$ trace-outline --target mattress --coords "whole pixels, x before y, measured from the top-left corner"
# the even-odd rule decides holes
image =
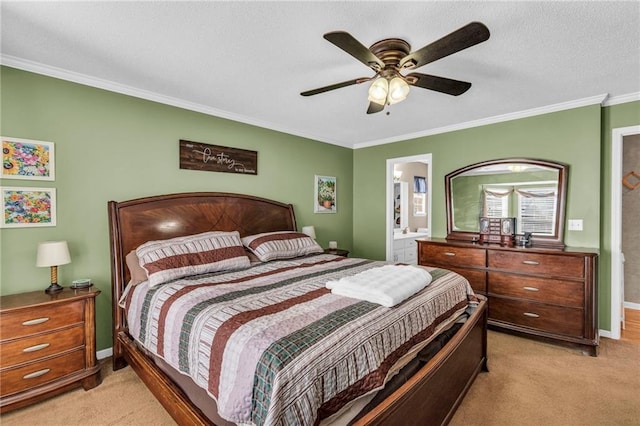
[[[325,288],[326,282],[386,264],[382,262],[322,254],[308,257],[260,263],[246,269],[189,277],[153,287],[144,282],[131,289],[125,301],[130,335],[167,368],[187,377],[215,402],[217,414],[226,421],[238,424],[312,424],[334,418],[357,400],[370,399],[437,334],[450,326],[475,298],[467,280],[448,270],[427,268],[433,278],[430,284],[410,298],[391,308],[360,300],[335,295]]]

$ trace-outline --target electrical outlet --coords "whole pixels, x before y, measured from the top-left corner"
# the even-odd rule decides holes
[[[582,231],[583,229],[583,220],[581,219],[575,219],[573,220],[569,220],[568,223],[568,229],[572,231]]]

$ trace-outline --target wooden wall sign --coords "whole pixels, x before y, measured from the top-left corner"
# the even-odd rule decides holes
[[[184,140],[180,140],[180,169],[184,169],[231,173],[250,174],[257,175],[257,151],[253,151],[207,144]]]

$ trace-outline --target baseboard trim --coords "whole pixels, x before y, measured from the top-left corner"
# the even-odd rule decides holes
[[[605,330],[599,329],[599,336],[601,337],[612,338],[611,335],[611,331],[607,330]]]
[[[113,354],[113,349],[114,348],[110,347],[109,348],[101,350],[96,352],[96,356],[98,360],[104,359],[112,356]]]
[[[630,302],[625,301],[623,304],[624,308],[634,310],[640,310],[640,303],[636,303]]]

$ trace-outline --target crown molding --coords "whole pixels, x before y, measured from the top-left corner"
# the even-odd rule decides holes
[[[138,98],[184,109],[267,129],[326,143],[351,148],[351,146],[329,140],[322,140],[302,133],[298,130],[282,126],[278,126],[249,117],[172,97],[94,77],[79,73],[7,55],[0,55],[0,65],[6,66],[51,77]]]
[[[605,107],[629,102],[640,101],[640,92],[635,92],[637,93],[632,93],[624,95],[614,96],[607,98],[603,104]]]
[[[531,109],[481,119],[457,124],[399,136],[380,140],[355,144],[353,149],[357,149],[390,143],[404,141],[421,137],[429,136],[493,124],[529,117],[582,107],[592,105],[598,104],[602,105],[607,98],[608,93],[589,97]]]
[[[172,97],[94,77],[8,55],[0,55],[0,64],[14,68],[117,93],[205,114],[304,138],[347,148],[358,149],[398,142],[492,124],[586,106],[597,104],[608,106],[640,100],[640,92],[612,97],[607,94],[603,94],[571,101],[505,114],[414,133],[400,135],[388,138],[359,143],[351,145],[315,136],[305,134],[296,129],[276,125],[249,117]]]

